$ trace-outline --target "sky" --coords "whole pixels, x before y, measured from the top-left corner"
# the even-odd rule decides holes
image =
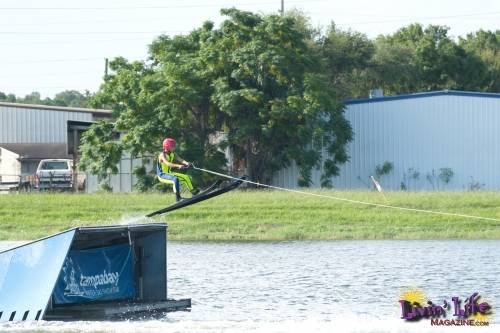
[[[13,93],[17,96],[24,96],[34,91],[40,92],[43,97],[52,97],[62,90],[97,91],[102,81],[106,59],[122,56],[130,60],[146,59],[148,46],[160,34],[174,35],[187,33],[209,19],[218,25],[223,19],[219,13],[221,8],[235,7],[240,9],[264,13],[275,13],[280,9],[281,0],[96,0],[77,1],[71,0],[0,0],[0,92]],[[414,1],[392,0],[301,0],[284,0],[285,10],[295,8],[302,10],[310,17],[314,26],[323,27],[333,22],[343,29],[350,29],[364,33],[372,39],[380,34],[389,34],[410,23],[437,24],[449,26],[451,35],[456,38],[480,29],[491,30],[500,29],[500,0],[422,0]]]

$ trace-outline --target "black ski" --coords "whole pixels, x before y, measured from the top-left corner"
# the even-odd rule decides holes
[[[169,212],[191,205],[214,197],[225,193],[237,188],[243,183],[244,177],[233,181],[227,185],[223,187],[216,189],[223,181],[218,181],[211,186],[205,190],[196,195],[191,198],[184,199],[169,206],[146,215],[146,217],[151,217]]]

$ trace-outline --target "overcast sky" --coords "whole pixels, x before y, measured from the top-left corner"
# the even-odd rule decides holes
[[[104,59],[123,56],[129,59],[143,59],[147,57],[147,45],[159,34],[175,35],[188,32],[206,20],[211,20],[218,24],[222,19],[219,13],[220,8],[235,6],[241,9],[266,13],[278,12],[282,0],[183,0],[88,0],[84,1],[64,0],[0,0],[0,91],[22,96],[37,90],[44,97],[53,97],[55,93],[70,89],[95,92],[101,83],[104,70]],[[416,1],[388,0],[316,0],[302,1],[285,0],[285,9],[298,8],[307,13],[315,25],[324,26],[333,21],[342,28],[351,29],[365,33],[370,37],[394,32],[402,26],[414,22],[438,24],[450,26],[452,36],[462,36],[477,29],[500,30],[500,0],[420,0]]]

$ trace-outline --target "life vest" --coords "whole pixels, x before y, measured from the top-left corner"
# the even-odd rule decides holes
[[[171,170],[167,164],[163,162],[158,158],[157,168],[157,172],[160,173],[170,173]],[[163,155],[167,161],[173,163],[175,158],[175,156],[174,152],[168,152],[170,153],[162,152]]]

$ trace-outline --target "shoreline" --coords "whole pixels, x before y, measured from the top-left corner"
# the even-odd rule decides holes
[[[500,193],[496,192],[384,192],[389,204],[409,208],[479,216],[498,220],[477,220],[456,216],[445,216],[362,205],[292,193],[264,190],[244,190],[233,192],[150,220],[140,219],[142,215],[173,203],[173,195],[152,193],[80,194],[49,193],[15,194],[0,196],[0,241],[13,241],[41,238],[71,228],[86,225],[103,225],[137,223],[152,221],[169,223],[169,241],[262,241],[266,242],[300,240],[388,240],[485,239],[500,240]],[[386,204],[378,192],[367,191],[314,191],[308,192],[379,204]]]

